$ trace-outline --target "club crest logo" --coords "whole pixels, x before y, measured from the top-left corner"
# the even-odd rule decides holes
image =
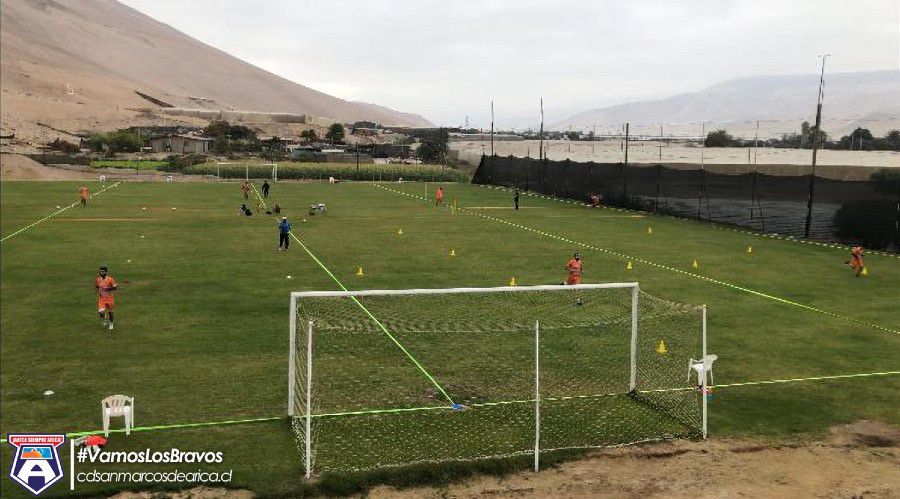
[[[53,435],[23,434],[21,435],[8,435],[8,442],[16,448],[16,453],[10,471],[10,477],[37,496],[63,477],[63,467],[58,454],[58,447],[64,443],[65,435]]]

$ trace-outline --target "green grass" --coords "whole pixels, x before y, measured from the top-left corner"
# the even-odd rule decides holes
[[[80,431],[99,428],[99,399],[116,392],[136,396],[138,425],[172,424],[285,415],[286,407],[288,292],[337,289],[335,283],[294,245],[289,253],[277,253],[275,221],[265,217],[239,218],[240,192],[236,184],[126,183],[2,243],[0,254],[0,327],[3,339],[0,351],[0,433]],[[575,249],[585,254],[585,282],[639,281],[643,290],[664,299],[709,306],[709,351],[717,354],[716,383],[899,370],[900,335],[820,314],[642,263],[627,271],[624,259],[474,215],[480,213],[543,232],[687,271],[695,258],[703,275],[890,328],[900,330],[900,258],[869,256],[869,278],[852,278],[843,251],[738,233],[690,221],[597,209],[523,196],[523,210],[513,212],[509,192],[466,185],[445,185],[446,199],[457,198],[467,212],[455,214],[365,183],[280,183],[273,188],[273,197],[285,207],[298,235],[349,288],[401,288],[505,285],[513,275],[520,285],[558,283],[563,277],[561,267]],[[302,479],[302,465],[287,421],[135,433],[131,437],[113,436],[112,450],[177,447],[187,450],[223,450],[226,468],[234,468],[234,485],[272,496],[327,492],[356,492],[373,483],[441,483],[473,473],[502,473],[528,467],[528,459],[428,466],[328,477],[311,490]],[[798,433],[820,433],[831,425],[868,417],[899,424],[900,376],[878,377],[719,389],[710,406],[710,435],[787,438]],[[78,183],[4,182],[0,184],[0,232],[5,236],[75,200]],[[103,263],[119,281],[117,331],[111,335],[99,329],[91,280]],[[418,182],[386,186],[422,196],[435,188]],[[307,217],[304,208],[315,201],[329,205],[326,216]],[[0,486],[3,497],[18,497],[25,491],[5,478]],[[115,486],[80,487],[83,493],[109,493]],[[9,467],[11,446],[4,444],[0,467]],[[45,494],[66,495],[66,487],[58,484]],[[357,266],[366,269],[362,280],[354,276]],[[150,484],[120,488],[149,489]],[[459,257],[446,257],[452,247]]]
[[[140,170],[155,170],[168,164],[166,161],[158,160],[91,160],[91,166],[95,168],[128,168]]]

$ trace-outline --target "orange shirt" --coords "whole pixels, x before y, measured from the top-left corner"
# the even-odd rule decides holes
[[[438,199],[442,199],[443,197],[443,191],[440,189],[439,188],[436,192],[436,198]]]
[[[104,278],[98,276],[96,279],[96,285],[99,291],[101,297],[113,296],[114,288],[116,286],[116,282],[112,276],[108,275]]]
[[[581,276],[582,270],[582,262],[573,258],[569,260],[566,266],[566,269],[571,276]]]
[[[863,249],[861,246],[857,246],[852,248],[851,253],[854,258],[861,258],[863,254]]]
[[[87,199],[89,196],[89,189],[85,186],[81,186],[78,190],[82,199]]]

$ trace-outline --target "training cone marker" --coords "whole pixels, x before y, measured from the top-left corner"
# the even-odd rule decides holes
[[[748,246],[746,251],[748,255],[752,255],[753,253],[753,251],[752,246]]]
[[[511,277],[509,282],[509,286],[517,286],[517,285],[515,277]]]
[[[692,268],[695,270],[699,269],[699,264],[697,260],[695,258],[692,263]]]
[[[632,261],[628,261],[626,266],[626,270],[632,270],[633,268],[633,263]]]
[[[292,279],[292,276],[291,275],[287,275],[286,278],[288,279]]]
[[[656,350],[657,353],[662,355],[667,353],[668,351],[665,342],[662,340],[660,340]]]
[[[142,211],[146,211],[148,209],[145,207],[146,206],[142,207]]]
[[[449,255],[452,258],[456,257],[457,255],[454,249],[451,249]]]
[[[172,209],[172,210],[176,210],[177,208],[173,206]]]
[[[363,269],[362,267],[358,267],[356,274],[357,277],[363,277],[364,275]]]
[[[862,276],[868,276],[869,274],[867,268],[868,267],[863,267],[863,268],[860,274]]]
[[[402,228],[400,229],[398,229],[397,233],[398,235],[402,235],[404,234]]]
[[[131,260],[129,259],[125,261],[127,262],[125,263],[131,263]]]
[[[50,396],[54,394],[55,392],[51,390],[47,390],[43,392],[43,395],[48,396]]]
[[[647,233],[652,235],[653,231],[652,227],[647,227]]]

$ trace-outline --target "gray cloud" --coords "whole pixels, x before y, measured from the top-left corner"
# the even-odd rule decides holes
[[[592,107],[695,90],[727,79],[745,75],[807,73],[815,70],[817,52],[830,52],[829,71],[900,68],[900,3],[895,0],[870,0],[851,3],[834,0],[779,1],[775,0],[609,1],[361,1],[229,0],[122,0],[129,5],[204,42],[298,83],[350,100],[363,100],[419,113],[440,124],[457,125],[468,115],[473,126],[487,126],[490,98],[494,98],[499,127],[523,127],[537,122],[537,100],[543,95],[549,121]]]

